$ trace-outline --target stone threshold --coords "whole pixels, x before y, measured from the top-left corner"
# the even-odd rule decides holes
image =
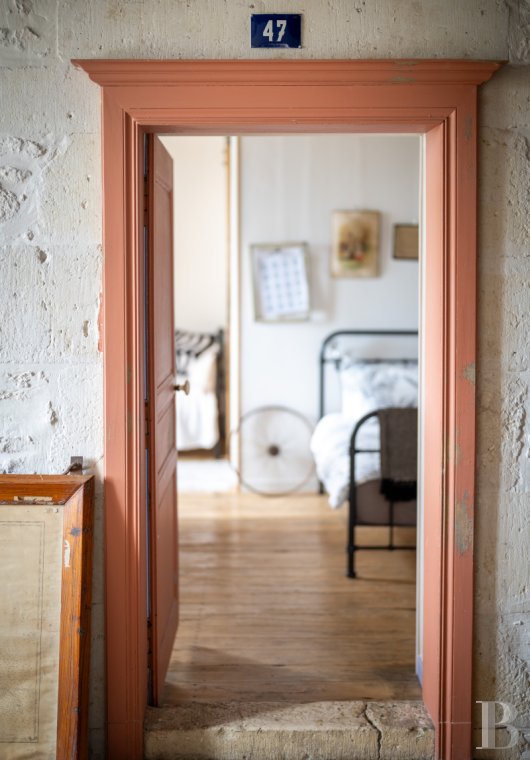
[[[192,703],[176,707],[148,708],[145,725],[145,760],[432,760],[434,756],[434,728],[423,703],[418,701],[370,702],[329,701],[297,704],[261,702]]]

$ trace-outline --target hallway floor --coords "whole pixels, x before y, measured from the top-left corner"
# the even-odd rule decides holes
[[[345,510],[332,512],[323,496],[301,495],[271,500],[249,494],[193,494],[179,494],[181,562],[181,619],[166,684],[163,706],[182,705],[191,702],[220,702],[275,701],[295,703],[328,700],[365,700],[420,699],[420,691],[414,672],[415,598],[415,552],[363,552],[358,555],[359,579],[351,580],[344,576]],[[364,528],[359,540],[386,540],[386,529]],[[402,529],[398,535],[404,543],[411,543],[411,529]]]

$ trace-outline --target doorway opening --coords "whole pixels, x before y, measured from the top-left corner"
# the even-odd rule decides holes
[[[190,394],[177,393],[178,498],[180,559],[180,623],[161,700],[162,705],[277,702],[291,705],[328,701],[419,699],[422,693],[414,670],[421,671],[420,616],[416,620],[416,552],[385,550],[389,542],[398,549],[416,545],[416,498],[398,503],[390,521],[390,502],[380,496],[380,454],[357,454],[357,509],[365,512],[355,535],[356,581],[345,575],[352,432],[362,416],[383,407],[418,407],[419,246],[421,138],[416,135],[320,134],[239,137],[169,136],[160,139],[173,160],[173,254],[176,366],[178,383],[190,382]],[[299,313],[289,313],[285,289],[305,286]],[[376,445],[381,435],[373,418],[362,433],[365,448]],[[297,252],[303,247],[304,282],[296,280]],[[228,409],[239,409],[243,425],[233,414],[227,435],[223,423]],[[398,235],[404,230],[412,234],[412,246],[403,248]],[[356,251],[347,237],[361,240]],[[267,285],[266,304],[259,296]],[[319,356],[326,362],[319,373]]]
[[[490,78],[500,65],[493,62],[460,61],[76,61],[103,89],[103,138],[105,229],[105,517],[108,537],[106,579],[108,750],[113,757],[141,757],[147,688],[146,581],[146,540],[144,456],[145,421],[143,392],[142,221],[137,213],[144,190],[142,152],[144,134],[154,132],[207,134],[372,131],[413,132],[425,135],[426,225],[425,293],[426,297],[424,348],[425,383],[424,458],[425,539],[430,545],[425,557],[423,697],[436,727],[436,755],[445,759],[468,756],[471,742],[471,690],[474,463],[475,459],[473,363],[475,358],[476,144],[476,101],[478,85]]]

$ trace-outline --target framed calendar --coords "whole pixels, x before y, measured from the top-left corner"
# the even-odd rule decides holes
[[[308,320],[310,315],[310,299],[308,275],[308,260],[307,245],[303,243],[282,243],[280,244],[256,244],[251,246],[252,272],[253,276],[255,317],[257,321],[275,322]]]

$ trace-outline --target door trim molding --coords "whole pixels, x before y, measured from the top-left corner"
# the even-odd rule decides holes
[[[425,562],[424,700],[436,726],[436,757],[451,760],[471,758],[471,691],[475,437],[476,222],[476,89],[500,67],[500,63],[464,60],[344,61],[187,61],[74,60],[102,89],[104,248],[105,484],[108,757],[142,758],[147,668],[145,545],[146,528],[143,510],[142,315],[141,230],[139,212],[142,187],[141,151],[144,132],[195,134],[238,134],[292,132],[413,132],[426,134],[426,216],[427,220],[426,295],[429,306],[424,326],[426,382],[424,449],[425,453],[425,541],[429,548]]]

